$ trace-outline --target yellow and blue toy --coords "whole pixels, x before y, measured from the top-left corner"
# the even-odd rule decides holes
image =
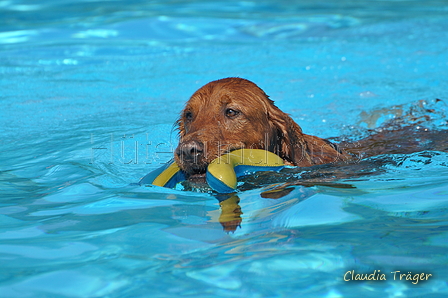
[[[237,187],[237,178],[242,176],[251,174],[258,171],[279,171],[285,166],[283,159],[271,152],[259,149],[239,149],[223,155],[215,159],[208,165],[206,173],[206,180],[209,186],[218,193],[231,193],[235,191]],[[164,166],[150,173],[141,179],[139,185],[150,184],[165,187],[172,188],[178,183],[186,179],[185,174],[173,160]]]

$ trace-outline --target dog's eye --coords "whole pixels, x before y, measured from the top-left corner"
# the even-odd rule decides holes
[[[230,108],[226,109],[225,114],[225,115],[230,118],[234,118],[239,115],[240,112],[236,110]]]
[[[192,112],[188,111],[186,112],[185,112],[184,116],[186,119],[187,120],[192,120],[193,116]]]

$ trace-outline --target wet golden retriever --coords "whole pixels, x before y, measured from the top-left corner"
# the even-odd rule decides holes
[[[350,156],[338,148],[338,146],[324,139],[303,133],[301,127],[296,123],[285,113],[280,110],[261,88],[252,82],[246,79],[231,77],[210,82],[195,92],[187,102],[178,121],[180,140],[179,144],[175,151],[175,160],[188,177],[201,176],[205,173],[208,164],[214,159],[221,155],[236,149],[247,148],[262,149],[270,151],[280,156],[286,164],[303,167],[336,162],[346,159]]]

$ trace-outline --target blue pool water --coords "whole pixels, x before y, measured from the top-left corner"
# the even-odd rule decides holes
[[[437,150],[387,156],[396,162],[379,165],[376,175],[333,181],[324,186],[294,186],[277,199],[264,197],[271,184],[243,189],[223,207],[212,193],[129,185],[170,159],[178,137],[172,126],[188,97],[207,81],[235,75],[254,81],[310,134],[326,137],[345,136],[357,141],[388,121],[426,104],[435,110],[423,125],[437,131],[447,130],[448,76],[448,5],[446,1],[199,1],[31,1],[7,0],[0,3],[0,297],[432,297],[448,296],[448,154]],[[238,199],[242,214],[234,232],[225,232],[226,210],[234,210]],[[347,281],[353,274],[384,274],[387,280]],[[399,274],[431,274],[426,281],[400,280]],[[351,188],[336,187],[336,183],[351,184]],[[272,179],[266,173],[261,181]]]

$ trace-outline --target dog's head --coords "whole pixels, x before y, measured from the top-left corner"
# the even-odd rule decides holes
[[[289,155],[291,139],[297,139],[296,135],[301,133],[301,129],[289,116],[278,109],[261,88],[246,79],[236,78],[227,78],[211,82],[202,87],[192,95],[182,112],[178,122],[180,141],[175,153],[175,160],[188,175],[204,174],[208,164],[214,159],[233,150],[244,148],[264,149],[278,154],[286,160],[291,159]]]

